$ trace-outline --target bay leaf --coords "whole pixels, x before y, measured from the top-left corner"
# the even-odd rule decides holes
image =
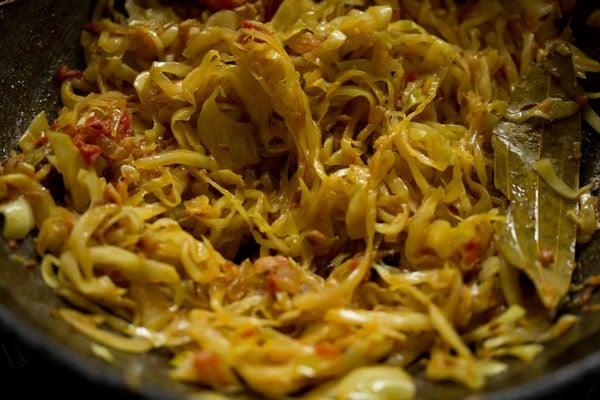
[[[504,118],[495,127],[492,138],[495,160],[494,184],[509,200],[505,222],[498,225],[496,239],[500,254],[509,265],[524,272],[532,282],[542,303],[547,309],[554,311],[567,294],[575,265],[575,252],[577,225],[571,214],[578,212],[578,199],[567,198],[542,178],[535,168],[536,162],[546,159],[562,182],[574,190],[579,189],[579,178],[580,160],[577,146],[581,144],[581,115],[578,101],[581,92],[575,74],[570,49],[566,44],[554,43],[549,47],[545,58],[531,67],[515,87]]]

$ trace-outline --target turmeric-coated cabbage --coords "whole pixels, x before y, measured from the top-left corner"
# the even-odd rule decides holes
[[[473,2],[399,0],[383,1],[353,0],[215,1],[195,2],[126,0],[123,7],[101,0],[80,39],[86,62],[83,70],[60,69],[62,108],[53,122],[41,112],[18,142],[19,146],[1,166],[0,203],[5,239],[35,238],[42,278],[66,303],[56,314],[97,342],[97,354],[110,361],[110,349],[132,352],[167,350],[173,379],[230,396],[257,395],[264,398],[345,399],[410,399],[419,395],[414,371],[433,381],[453,381],[475,391],[484,387],[488,378],[505,370],[511,357],[528,363],[578,321],[576,316],[560,312],[574,267],[574,241],[586,242],[599,227],[591,186],[573,187],[577,172],[565,177],[551,148],[538,160],[518,152],[530,144],[518,128],[541,118],[549,122],[580,114],[581,99],[511,98],[549,58],[550,48],[558,47],[571,65],[572,82],[600,69],[600,64],[582,53],[560,32],[563,2],[482,0]],[[564,225],[570,241],[557,259],[551,248],[516,250],[510,244],[538,243],[514,211],[515,188],[524,187],[536,194],[538,180],[547,180],[547,195],[570,207],[559,212],[544,210],[550,226]],[[518,157],[528,160],[527,174],[515,174]],[[546,268],[539,274],[527,263],[531,255]],[[524,213],[536,213],[535,204],[521,198]]]

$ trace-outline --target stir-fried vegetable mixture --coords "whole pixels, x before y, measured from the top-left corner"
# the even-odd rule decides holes
[[[600,72],[600,64],[584,55],[560,29],[569,10],[553,1],[324,0],[167,2],[126,0],[123,5],[103,0],[81,36],[85,67],[66,66],[59,71],[63,107],[54,121],[39,113],[1,168],[0,193],[4,238],[17,240],[34,235],[44,282],[72,305],[58,311],[61,318],[105,347],[130,352],[169,351],[173,379],[232,394],[253,392],[271,398],[397,399],[417,396],[412,372],[420,365],[427,380],[456,382],[475,390],[485,387],[487,377],[506,370],[506,359],[532,360],[546,344],[570,328],[578,317],[561,312],[576,264],[575,249],[597,230],[596,199],[579,181],[581,107],[587,98],[577,83],[590,72]]]

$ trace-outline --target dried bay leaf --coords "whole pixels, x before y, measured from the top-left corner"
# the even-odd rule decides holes
[[[495,127],[492,142],[495,155],[495,185],[509,200],[505,222],[498,226],[496,239],[500,253],[508,264],[524,272],[533,283],[540,299],[547,309],[554,312],[568,291],[575,266],[575,249],[577,225],[571,214],[578,213],[578,199],[565,197],[561,192],[544,180],[536,170],[536,164],[553,168],[553,173],[568,187],[574,190],[579,189],[579,156],[575,148],[581,141],[581,115],[578,101],[580,93],[573,66],[570,50],[566,44],[554,43],[549,48],[544,60],[531,67],[515,87],[505,118]]]

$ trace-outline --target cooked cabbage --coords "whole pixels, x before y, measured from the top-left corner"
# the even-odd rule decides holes
[[[68,302],[57,314],[104,348],[143,353],[163,348],[172,353],[172,378],[230,395],[252,391],[269,398],[402,399],[416,397],[418,388],[407,368],[420,366],[428,380],[456,382],[476,391],[486,385],[487,378],[507,369],[506,357],[529,361],[542,351],[545,342],[560,336],[576,322],[576,316],[553,318],[535,292],[520,285],[521,273],[498,249],[498,225],[507,223],[507,199],[494,188],[494,175],[511,171],[495,168],[491,139],[494,128],[503,118],[518,123],[533,118],[561,118],[578,111],[576,101],[550,115],[541,103],[516,116],[507,108],[514,88],[527,70],[547,55],[547,43],[562,42],[574,55],[574,69],[580,79],[600,66],[559,36],[560,3],[551,1],[475,2],[328,0],[284,0],[273,16],[274,1],[211,2],[210,10],[189,3],[126,0],[122,8],[101,0],[81,38],[86,64],[80,74],[64,74],[61,90],[63,108],[51,124],[40,113],[1,169],[0,192],[6,239],[35,235],[44,282]],[[599,226],[590,187],[571,187],[542,160],[536,166],[561,194],[582,206],[567,217],[586,241]]]

